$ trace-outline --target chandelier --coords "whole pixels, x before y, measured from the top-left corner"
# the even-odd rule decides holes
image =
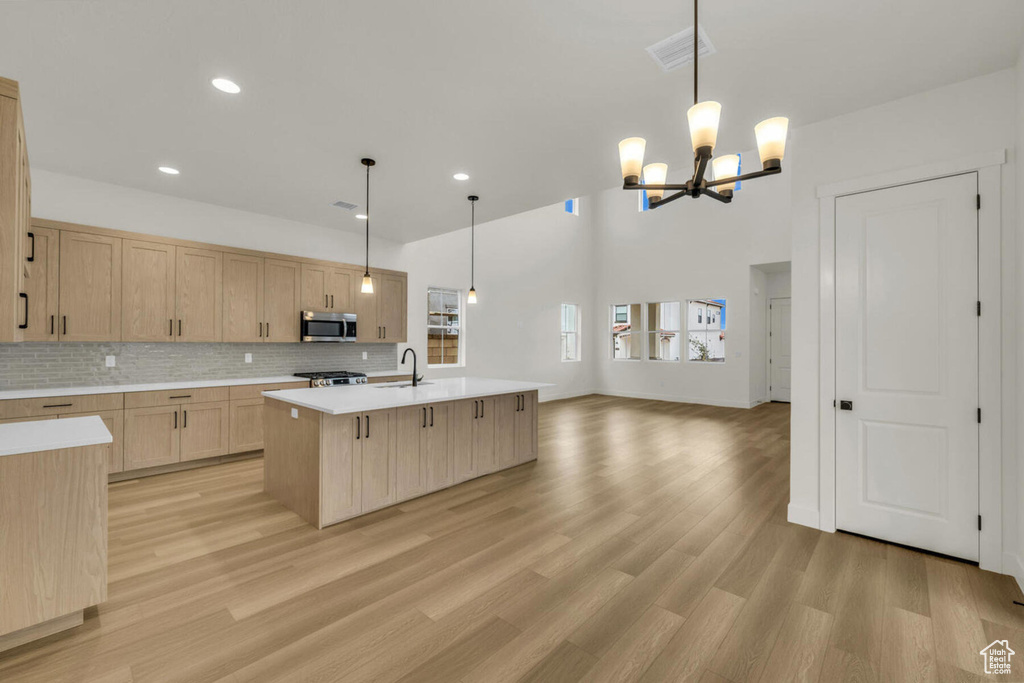
[[[626,138],[618,144],[624,190],[646,190],[650,210],[684,196],[696,198],[704,195],[725,203],[731,203],[736,182],[780,173],[788,128],[788,117],[775,117],[761,121],[754,128],[762,169],[739,176],[740,157],[736,153],[711,159],[717,139],[722,104],[714,101],[699,102],[698,94],[698,0],[694,0],[694,17],[693,40],[694,44],[693,71],[694,104],[687,113],[692,145],[695,156],[693,177],[684,184],[666,184],[668,166],[664,163],[642,164],[647,140],[637,137]],[[715,179],[709,180],[704,177],[710,161]],[[666,197],[665,191],[676,192]]]

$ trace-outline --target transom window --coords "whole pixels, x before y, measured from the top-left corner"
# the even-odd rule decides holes
[[[561,361],[566,362],[580,361],[581,357],[580,316],[580,307],[576,304],[562,303],[561,308]]]
[[[428,366],[458,366],[464,364],[462,339],[461,318],[462,293],[458,290],[435,288],[427,288],[427,336]]]

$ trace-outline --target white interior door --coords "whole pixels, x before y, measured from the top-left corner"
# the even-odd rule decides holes
[[[791,350],[791,298],[775,298],[770,301],[770,356],[769,360],[770,380],[770,400],[777,401],[790,402]]]
[[[845,530],[971,560],[979,559],[978,484],[978,268],[977,174],[973,173],[838,198],[836,207],[836,524]]]

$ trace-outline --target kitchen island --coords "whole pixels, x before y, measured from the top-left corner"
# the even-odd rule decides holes
[[[537,459],[537,391],[547,384],[467,377],[425,381],[414,387],[407,383],[397,383],[286,390],[264,394],[264,489],[318,529],[471,479]]]

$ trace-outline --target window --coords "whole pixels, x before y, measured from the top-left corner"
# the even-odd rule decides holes
[[[565,201],[565,212],[579,217],[579,198],[573,198]]]
[[[612,347],[613,359],[641,360],[642,351],[642,329],[634,329],[634,325],[639,325],[641,320],[641,304],[620,304],[611,306],[612,322]]]
[[[649,210],[649,203],[646,190],[642,190],[638,192],[639,202],[639,211],[642,212]]]
[[[464,364],[461,341],[461,308],[462,296],[459,290],[428,288],[427,295],[428,316],[427,321],[427,336],[428,366],[456,366]]]
[[[675,302],[647,303],[648,355],[648,359],[656,361],[679,361],[681,357],[681,339],[680,302]]]
[[[726,299],[688,300],[687,330],[688,340],[688,360],[699,362],[725,362]]]
[[[563,304],[561,306],[561,358],[562,362],[580,361],[581,357],[580,322],[580,307],[575,304]]]

